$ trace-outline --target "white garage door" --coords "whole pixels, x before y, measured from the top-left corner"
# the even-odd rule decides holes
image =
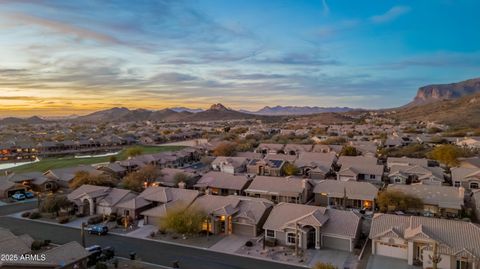
[[[338,238],[327,236],[323,236],[323,247],[328,248],[335,249],[339,250],[350,251],[350,240],[348,239]]]
[[[396,258],[403,259],[407,259],[408,257],[407,248],[406,246],[396,245],[391,245],[379,242],[377,242],[376,245],[376,255],[386,256]]]

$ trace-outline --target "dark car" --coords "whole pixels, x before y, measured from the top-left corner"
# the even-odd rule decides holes
[[[104,235],[108,234],[108,227],[104,225],[95,225],[91,227],[88,230],[89,233],[92,234],[100,235]]]
[[[25,192],[24,194],[27,199],[35,198],[33,197],[35,196],[33,192]]]

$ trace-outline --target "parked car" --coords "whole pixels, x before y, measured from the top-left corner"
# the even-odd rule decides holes
[[[28,199],[34,198],[34,196],[35,196],[33,192],[25,192],[24,194],[27,200]]]
[[[22,193],[16,193],[12,195],[12,197],[13,199],[18,201],[23,200],[27,199],[26,198],[26,196]]]
[[[108,234],[108,227],[105,225],[95,225],[87,229],[90,234],[102,235],[104,235]]]

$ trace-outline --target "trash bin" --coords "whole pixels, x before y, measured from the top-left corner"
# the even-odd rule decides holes
[[[134,252],[130,252],[129,256],[130,254],[130,260],[135,260],[136,253]]]

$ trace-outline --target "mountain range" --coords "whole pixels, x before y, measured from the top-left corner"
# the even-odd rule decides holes
[[[312,106],[314,107],[306,106],[276,106],[272,107],[266,106],[258,111],[253,111],[253,112],[245,110],[241,110],[242,112],[260,115],[269,115],[273,116],[282,115],[307,115],[323,113],[328,113],[332,112],[337,113],[347,112],[353,110],[353,108],[345,107],[324,107]]]
[[[480,78],[471,79],[455,83],[443,84],[435,84],[424,86],[419,88],[416,95],[411,103],[407,104],[407,106],[411,106],[422,105],[438,101],[445,100],[455,99],[480,92]]]

